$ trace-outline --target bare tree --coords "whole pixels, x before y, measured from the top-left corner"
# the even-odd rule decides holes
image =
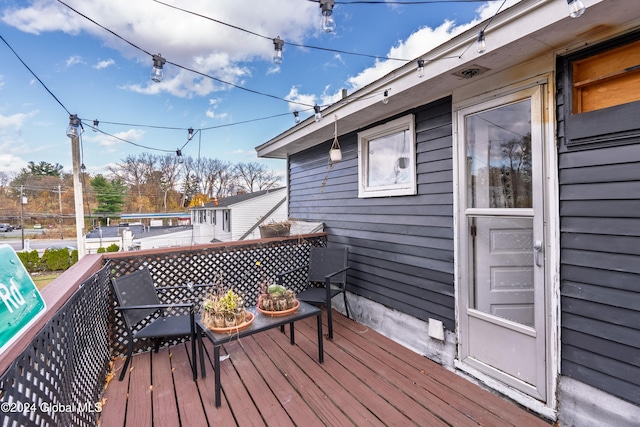
[[[276,187],[279,183],[280,179],[273,171],[268,171],[264,165],[256,162],[251,162],[249,163],[238,163],[235,168],[240,188],[245,191],[250,193],[255,191],[266,190]]]

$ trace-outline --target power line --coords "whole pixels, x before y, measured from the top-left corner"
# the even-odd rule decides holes
[[[290,100],[271,94],[252,89],[235,84],[193,69],[183,66],[183,65],[166,60],[166,63],[170,64],[178,68],[206,77],[223,84],[254,94],[272,98],[292,104],[302,105],[309,107],[313,107],[312,105]],[[98,26],[131,46],[152,57],[154,55],[131,42],[113,31],[105,27],[94,20],[68,5],[61,0],[56,0],[60,3],[74,12]]]
[[[359,53],[329,48],[310,45],[300,44],[284,41],[285,44],[297,47],[326,51],[350,55],[359,56],[377,59],[395,60],[396,61],[410,62],[412,59],[399,58],[377,55]],[[200,17],[237,30],[268,40],[273,40],[273,37],[266,36],[244,28],[231,24],[191,11],[172,5],[167,4],[158,0],[153,0],[154,2],[183,12],[189,14]]]
[[[27,70],[32,74],[34,78],[36,78],[45,89],[58,103],[67,113],[67,114],[72,115],[69,111],[62,103],[49,89],[35,73],[31,69],[22,59],[6,40],[0,34],[0,38],[14,54]]]

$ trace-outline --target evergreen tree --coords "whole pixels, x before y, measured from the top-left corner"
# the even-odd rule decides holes
[[[97,175],[90,182],[92,188],[95,193],[96,200],[98,201],[97,213],[110,215],[120,213],[125,202],[126,187],[119,179],[108,180],[101,175]]]

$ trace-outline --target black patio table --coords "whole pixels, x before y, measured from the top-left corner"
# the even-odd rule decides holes
[[[198,349],[200,357],[201,373],[202,378],[206,377],[202,336],[206,336],[214,345],[215,402],[217,408],[221,405],[220,358],[220,346],[224,344],[232,341],[277,327],[283,327],[288,323],[290,328],[290,341],[291,345],[295,345],[294,322],[300,320],[310,317],[316,316],[317,320],[318,358],[320,363],[324,362],[323,342],[322,333],[322,310],[305,302],[300,301],[300,305],[296,311],[290,314],[279,316],[273,316],[259,312],[255,306],[248,309],[255,317],[252,323],[244,329],[227,333],[217,333],[208,328],[202,323],[201,318],[197,315],[196,326],[196,333],[198,341]]]

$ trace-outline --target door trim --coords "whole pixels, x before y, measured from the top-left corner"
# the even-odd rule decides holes
[[[466,217],[461,210],[460,192],[466,185],[466,181],[460,175],[458,160],[464,141],[464,135],[459,134],[458,112],[471,106],[478,105],[496,98],[519,92],[535,86],[541,86],[542,108],[542,133],[544,141],[543,151],[544,173],[543,178],[546,183],[544,205],[545,239],[545,279],[546,283],[545,302],[546,329],[547,387],[547,402],[542,402],[495,379],[466,363],[461,362],[458,345],[454,364],[455,368],[471,376],[481,384],[507,396],[526,407],[548,418],[555,419],[557,414],[557,381],[560,370],[560,300],[559,277],[559,199],[557,148],[555,133],[556,119],[554,105],[555,82],[552,73],[545,73],[506,87],[499,88],[492,92],[469,98],[456,100],[454,95],[453,113],[454,223],[454,275],[456,327],[456,336],[459,343],[461,338],[460,317],[461,304],[465,302],[461,298],[461,268],[466,268],[461,261],[462,249],[460,243],[461,223]],[[477,84],[482,85],[480,79]]]

